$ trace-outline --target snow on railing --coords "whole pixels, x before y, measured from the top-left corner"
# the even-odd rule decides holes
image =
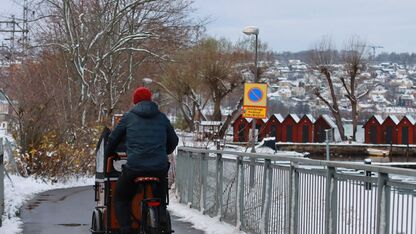
[[[231,151],[211,150],[183,147],[179,147],[176,159],[176,192],[181,202],[201,211],[202,213],[229,223],[248,233],[387,233],[416,233],[416,170],[342,162],[314,160],[284,155],[256,154]],[[250,173],[255,175],[254,182],[250,180]]]

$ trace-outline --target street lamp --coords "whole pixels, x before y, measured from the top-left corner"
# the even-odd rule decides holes
[[[255,64],[254,77],[254,81],[255,83],[258,82],[258,51],[258,38],[259,30],[257,27],[253,26],[246,26],[243,30],[242,32],[247,35],[255,35]],[[252,133],[251,144],[252,146],[251,153],[255,153],[256,152],[255,147],[255,129],[257,120],[255,119],[253,119],[252,126]]]
[[[143,78],[142,80],[144,84],[145,85],[149,85],[153,83],[159,86],[164,89],[165,92],[167,93],[173,98],[177,99],[175,95],[164,85],[161,83],[150,78],[146,77],[147,78]]]
[[[144,84],[150,84],[154,81],[150,78],[146,78],[148,77],[142,79]]]

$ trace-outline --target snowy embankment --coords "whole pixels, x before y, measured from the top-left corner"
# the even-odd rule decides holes
[[[49,190],[82,186],[93,185],[94,183],[94,178],[90,178],[86,177],[69,179],[64,183],[55,183],[47,182],[37,179],[31,177],[27,178],[12,175],[10,178],[5,177],[4,181],[5,195],[5,202],[4,200],[5,209],[4,213],[2,217],[3,223],[2,227],[0,227],[0,233],[11,234],[19,233],[22,231],[21,226],[23,224],[19,216],[19,211],[25,202],[29,200],[39,193]]]
[[[244,234],[245,232],[240,231],[236,229],[236,227],[221,221],[217,218],[212,218],[206,215],[203,215],[199,210],[189,208],[187,205],[178,202],[173,192],[170,195],[170,202],[168,208],[169,212],[173,215],[180,217],[180,221],[192,223],[194,228],[205,231],[205,233],[210,234]]]

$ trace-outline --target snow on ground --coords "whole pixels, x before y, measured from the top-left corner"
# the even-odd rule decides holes
[[[23,206],[25,202],[33,198],[37,194],[49,190],[82,186],[93,185],[94,183],[94,178],[83,177],[79,178],[73,178],[64,183],[53,183],[47,182],[37,179],[31,177],[27,178],[11,175],[11,181],[6,177],[4,181],[5,191],[5,212],[2,218],[3,222],[3,226],[0,229],[0,234],[17,234],[22,231],[21,226],[23,224],[19,216],[19,209]],[[169,206],[171,213],[179,217],[181,221],[189,222],[193,224],[194,228],[202,230],[209,234],[221,234],[244,233],[236,230],[235,227],[204,215],[198,211],[190,208],[183,204],[179,204],[172,193],[171,202]]]
[[[212,218],[206,215],[203,215],[199,210],[189,208],[187,205],[179,203],[174,194],[175,193],[171,193],[170,198],[170,202],[168,208],[171,214],[180,217],[180,221],[188,222],[192,223],[194,228],[205,231],[205,233],[210,234],[244,234],[245,232],[240,231],[236,229],[236,227],[221,221],[217,218]]]
[[[0,234],[16,234],[22,231],[21,227],[22,223],[21,219],[18,217],[19,213],[19,209],[23,206],[24,203],[32,198],[37,194],[44,191],[62,188],[66,188],[90,185],[94,185],[94,178],[83,177],[79,178],[73,178],[68,180],[64,183],[53,183],[40,180],[32,177],[26,178],[18,176],[11,175],[9,180],[6,176],[4,180],[5,196],[5,202],[4,200],[5,210],[4,214],[2,217],[3,225],[0,229]]]

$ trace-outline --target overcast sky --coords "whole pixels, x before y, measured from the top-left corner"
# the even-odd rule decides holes
[[[246,25],[254,25],[260,29],[259,38],[276,51],[297,51],[309,49],[325,35],[329,35],[338,47],[342,48],[346,40],[353,35],[358,35],[370,45],[377,45],[385,47],[376,51],[399,52],[416,52],[416,0],[289,0],[285,1],[279,0],[194,0],[198,15],[209,15],[214,21],[207,26],[207,33],[217,37],[224,37],[232,40],[236,40],[245,36],[241,31]]]
[[[21,15],[23,11],[22,8],[19,7],[18,3],[21,2],[23,3],[23,0],[0,0],[0,14],[1,18],[0,20],[4,20],[4,16],[9,16],[12,14]]]
[[[224,37],[234,41],[246,36],[240,31],[246,26],[251,25],[259,27],[260,33],[258,37],[276,51],[297,51],[309,49],[325,35],[329,35],[340,49],[345,41],[353,35],[358,35],[370,45],[384,46],[383,50],[378,48],[377,52],[385,51],[390,52],[416,52],[416,0],[288,0],[284,1],[280,0],[194,0],[194,7],[197,11],[196,13],[198,17],[209,16],[212,22],[207,25],[207,33],[216,37]],[[21,9],[11,0],[0,0],[0,16],[7,16],[14,12],[17,16],[21,16]],[[13,0],[18,3],[24,0]]]

